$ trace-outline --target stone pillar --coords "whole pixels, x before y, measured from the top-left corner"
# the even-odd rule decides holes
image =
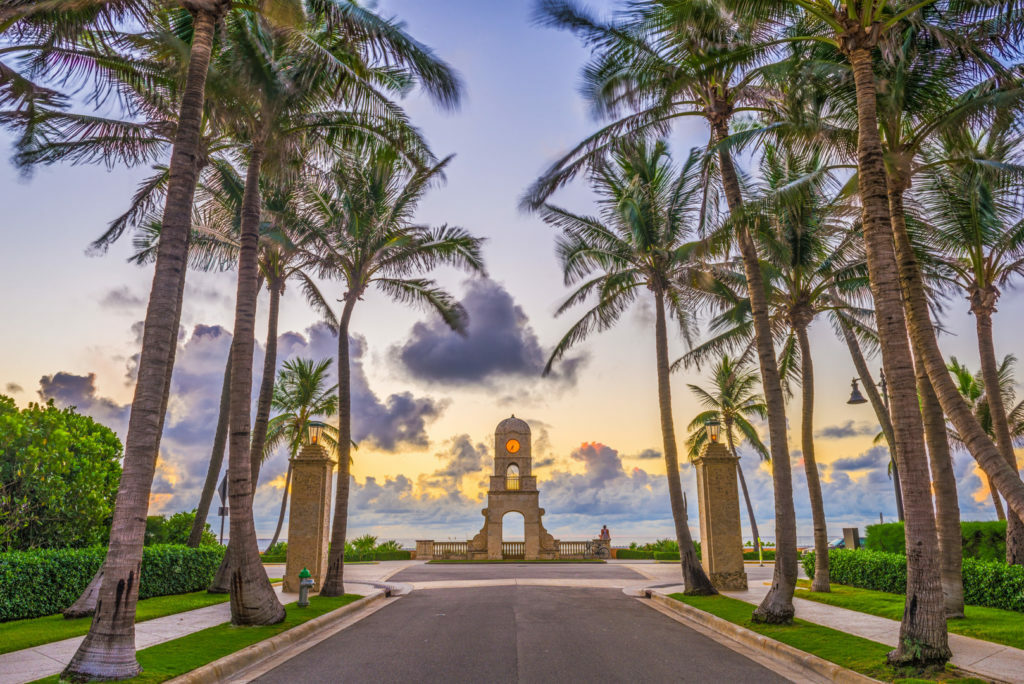
[[[843,528],[844,542],[844,547],[847,549],[855,550],[859,549],[861,545],[860,543],[859,528]]]
[[[433,560],[433,548],[434,544],[433,540],[416,540],[416,547],[415,556],[417,560]]]
[[[712,583],[718,590],[747,590],[747,577],[744,569],[737,476],[737,460],[724,444],[709,442],[700,455],[693,461],[696,468],[702,557],[702,564]]]
[[[334,464],[325,448],[315,443],[304,447],[296,458],[291,459],[292,469],[286,564],[283,586],[285,592],[297,593],[299,589],[299,574],[303,568],[308,568],[314,581],[313,592],[318,591],[327,569],[332,478]]]

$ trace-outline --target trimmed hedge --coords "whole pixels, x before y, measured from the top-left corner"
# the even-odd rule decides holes
[[[1006,521],[988,521],[986,522],[961,522],[963,557],[984,561],[1005,562]],[[905,554],[904,523],[891,523],[871,525],[866,528],[865,548],[872,551]]]
[[[653,555],[654,559],[658,561],[667,561],[680,560],[680,552],[655,552]]]
[[[654,552],[630,549],[615,549],[613,552],[613,557],[617,559],[654,559]]]
[[[77,599],[101,565],[106,552],[104,546],[80,549],[53,549],[0,553],[0,622],[60,613]],[[201,590],[208,587],[223,558],[225,546],[204,546],[195,549],[177,545],[158,545],[144,548],[139,593],[139,599]]]
[[[762,557],[764,561],[775,561],[775,549],[766,549],[762,548]],[[756,561],[760,559],[757,551],[745,550],[743,554],[744,560],[751,560]]]
[[[838,584],[898,594],[906,593],[906,557],[899,554],[862,550],[830,549],[829,556],[831,581]],[[966,604],[1024,612],[1024,567],[1007,565],[1001,562],[988,562],[967,558],[963,560],[962,573]],[[808,576],[814,578],[814,552],[808,552],[802,559],[803,567]]]

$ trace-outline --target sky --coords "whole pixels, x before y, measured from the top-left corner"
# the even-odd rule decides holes
[[[454,153],[445,185],[428,194],[416,215],[421,223],[459,225],[486,239],[487,279],[442,270],[432,275],[457,295],[470,314],[469,335],[459,339],[434,318],[371,293],[359,304],[352,321],[353,425],[357,441],[349,526],[353,537],[366,532],[385,539],[467,539],[481,527],[496,424],[513,413],[530,423],[545,526],[559,539],[587,539],[606,523],[618,544],[673,536],[658,420],[652,306],[641,300],[613,330],[592,338],[571,352],[546,379],[540,375],[552,347],[575,318],[553,314],[567,293],[554,253],[554,232],[537,217],[518,211],[518,198],[542,170],[597,126],[576,89],[587,53],[571,35],[532,25],[530,2],[384,0],[378,11],[404,19],[409,31],[455,67],[465,81],[466,97],[458,112],[441,112],[416,94],[402,102],[439,157]],[[45,398],[80,409],[125,436],[151,270],[126,263],[132,247],[127,236],[103,255],[87,254],[87,246],[124,207],[148,168],[46,167],[25,175],[0,161],[0,222],[6,259],[0,273],[0,390],[22,405]],[[192,273],[188,280],[169,410],[150,506],[154,515],[194,508],[205,476],[233,319],[234,273]],[[868,405],[847,406],[853,364],[826,321],[811,328],[816,377],[815,434],[830,536],[896,516],[885,448],[872,445],[879,428]],[[337,341],[293,288],[282,299],[278,363],[297,357],[334,357]],[[258,536],[273,534],[288,464],[284,453],[275,453],[264,466],[254,505]],[[943,351],[977,368],[976,336],[965,299],[947,302]],[[744,448],[740,452],[762,538],[774,537],[770,468]],[[970,456],[954,455],[963,519],[991,519],[992,504]],[[799,402],[792,401],[788,410],[799,536],[809,544],[811,520],[799,443]],[[997,354],[1017,353],[1016,322],[1024,307],[1019,292],[1004,293],[995,319]],[[680,446],[686,425],[699,409],[686,385],[705,381],[692,369],[673,376],[673,407]],[[669,142],[678,160],[707,141],[707,129],[695,119],[675,128]],[[576,211],[592,211],[592,197],[583,185],[559,191],[554,201]],[[695,537],[698,533],[694,468],[684,463],[681,471]],[[256,374],[261,367],[265,321],[257,332]],[[336,282],[322,283],[329,299],[339,298],[344,289]],[[682,340],[672,339],[672,359],[686,351]],[[11,136],[0,132],[0,149],[11,150]],[[743,509],[744,537],[751,535]],[[606,11],[612,2],[590,3]]]

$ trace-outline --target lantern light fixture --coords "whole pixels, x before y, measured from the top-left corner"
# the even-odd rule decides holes
[[[859,389],[858,382],[856,378],[851,381],[852,388],[850,397],[847,403],[851,405],[857,405],[867,403],[867,399],[862,394]]]
[[[717,443],[720,435],[721,423],[717,418],[710,418],[705,421],[705,426],[709,439],[711,443]]]
[[[323,431],[326,426],[325,423],[318,421],[308,421],[308,444],[315,445],[321,444],[320,443]]]

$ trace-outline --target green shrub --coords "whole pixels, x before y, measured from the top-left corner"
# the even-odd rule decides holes
[[[963,557],[984,561],[1005,561],[1006,521],[987,521],[985,522],[962,522],[961,526]],[[864,546],[869,550],[901,554],[905,554],[904,523],[897,522],[868,526]]]
[[[60,613],[77,599],[101,565],[106,551],[102,546],[82,549],[53,549],[0,553],[0,622]],[[209,586],[224,554],[224,546],[206,546],[195,549],[183,546],[165,545],[144,547],[139,592],[139,598],[185,593],[204,589]]]
[[[286,562],[287,552],[287,542],[277,542],[267,548],[267,550],[262,553],[262,561],[270,563],[281,563]]]
[[[617,559],[654,559],[654,552],[636,549],[616,549],[613,556]]]
[[[187,544],[195,520],[196,508],[189,512],[180,512],[167,517],[160,515],[147,517],[144,545],[174,544]],[[200,545],[217,545],[217,539],[207,521],[201,536]]]
[[[831,582],[839,584],[899,594],[904,594],[906,590],[906,557],[899,554],[862,550],[831,549],[829,553]],[[1002,562],[981,561],[967,557],[963,562],[962,574],[966,604],[1024,612],[1024,567],[1008,565]],[[801,561],[808,576],[814,578],[814,552],[808,552]]]
[[[654,552],[654,559],[660,561],[665,561],[680,560],[680,556],[679,552],[664,551]]]
[[[775,558],[775,550],[762,548],[762,558],[766,561],[773,561]],[[744,550],[743,556],[744,560],[758,560],[759,556],[757,550]]]

